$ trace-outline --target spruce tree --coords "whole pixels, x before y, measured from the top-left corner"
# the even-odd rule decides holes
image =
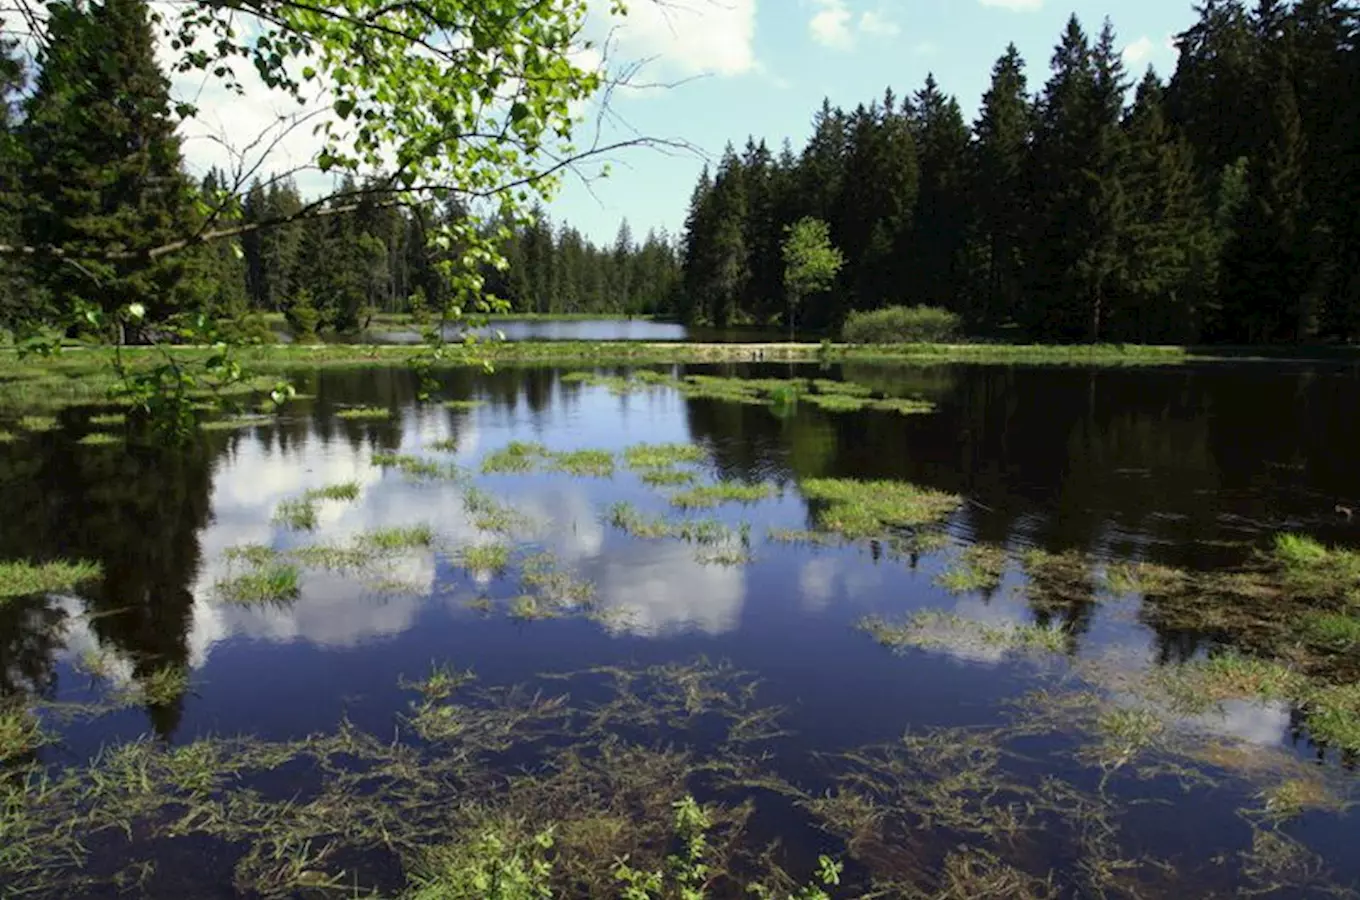
[[[969,214],[966,203],[966,162],[970,136],[957,101],[941,92],[932,74],[928,75],[924,88],[916,96],[914,114],[916,141],[919,147],[920,187],[911,228],[903,233],[909,235],[907,268],[912,302],[960,311],[964,284],[963,259]],[[977,316],[968,315],[970,323]]]
[[[24,166],[23,147],[20,139],[15,101],[25,79],[25,68],[19,55],[17,43],[2,36],[6,33],[4,20],[0,17],[0,185],[16,186]],[[34,306],[36,299],[32,291],[27,268],[20,260],[10,257],[0,257],[0,329],[12,328],[40,313]],[[20,191],[7,188],[0,191],[0,243],[17,244],[23,240],[20,224],[22,209]]]
[[[141,254],[195,232],[197,221],[190,184],[183,172],[180,144],[170,117],[169,83],[156,65],[153,34],[145,0],[106,0],[97,4],[56,3],[49,5],[49,36],[34,94],[29,102],[22,134],[31,161],[22,180],[27,199],[23,230],[30,245],[58,248],[60,255],[43,258],[37,273],[65,313],[78,298],[103,309],[106,314],[140,303],[149,322],[159,322],[175,312],[198,308],[204,300],[204,284],[193,276],[192,257],[176,253],[154,261]],[[109,260],[108,250],[129,257]]]
[[[1013,43],[993,67],[990,86],[982,98],[981,110],[973,129],[975,140],[972,151],[969,196],[974,212],[974,240],[980,244],[985,276],[978,292],[981,300],[974,308],[973,324],[992,329],[1017,316],[1020,311],[1023,233],[1029,196],[1026,188],[1027,162],[1033,126],[1023,59]]]

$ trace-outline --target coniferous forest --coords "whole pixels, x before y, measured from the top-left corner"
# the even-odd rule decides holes
[[[749,140],[740,152],[729,146],[715,172],[706,170],[693,192],[683,242],[683,290],[677,312],[687,321],[721,324],[770,321],[784,313],[780,245],[787,226],[808,215],[825,221],[846,262],[833,288],[801,303],[799,324],[834,329],[850,311],[920,303],[955,311],[970,333],[1045,341],[1232,342],[1354,340],[1360,333],[1360,62],[1355,5],[1337,0],[1260,0],[1251,8],[1239,0],[1208,0],[1196,7],[1198,22],[1178,38],[1179,60],[1168,83],[1150,71],[1137,80],[1126,69],[1112,24],[1092,36],[1074,16],[1060,37],[1041,84],[1013,45],[999,58],[972,124],[932,77],[910,97],[893,92],[848,111],[822,103],[802,151]]]
[[[833,333],[851,311],[921,304],[954,311],[972,335],[1047,341],[1221,342],[1250,343],[1352,340],[1360,335],[1360,12],[1344,0],[1206,0],[1179,42],[1179,59],[1169,81],[1126,71],[1111,23],[1092,36],[1074,16],[1060,37],[1041,83],[1013,45],[998,59],[973,122],[932,77],[910,96],[892,91],[849,112],[823,101],[802,151],[754,140],[727,152],[695,185],[681,241],[653,231],[637,241],[625,223],[612,246],[596,247],[575,230],[546,220],[513,228],[505,248],[509,269],[485,271],[487,290],[523,312],[659,313],[714,326],[785,322],[783,243],[790,225],[805,218],[822,220],[844,262],[830,288],[799,300],[798,326]],[[403,208],[365,201],[364,185],[343,183],[321,215],[288,179],[238,186],[217,170],[198,180],[186,172],[167,79],[155,66],[153,29],[144,0],[109,0],[100,4],[56,4],[50,25],[53,50],[33,73],[12,43],[0,44],[0,245],[65,248],[65,256],[0,255],[0,328],[55,318],[80,301],[111,309],[141,302],[151,321],[187,310],[229,317],[252,311],[283,312],[299,329],[361,329],[372,314],[437,306],[446,292],[438,263],[450,251],[425,237],[440,220],[468,214],[455,200]],[[186,234],[240,226],[241,234],[162,255],[149,253]],[[96,264],[73,264],[70,253],[84,245],[124,249]],[[241,203],[213,202],[239,189]]]

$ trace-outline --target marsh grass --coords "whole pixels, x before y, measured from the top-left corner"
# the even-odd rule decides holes
[[[975,544],[963,549],[954,565],[939,576],[936,582],[952,593],[966,593],[976,591],[991,593],[1000,587],[1007,564],[1007,555],[1004,549],[993,545]]]
[[[1278,661],[1245,655],[1235,652],[1227,652],[1180,665],[1159,669],[1152,674],[1153,683],[1160,685],[1178,708],[1194,713],[1202,712],[1225,700],[1238,699],[1285,700],[1299,695],[1307,680],[1297,671]]]
[[[436,537],[433,528],[427,524],[417,524],[408,526],[395,526],[375,529],[361,534],[356,539],[357,546],[368,548],[380,553],[391,553],[409,550],[429,548],[434,545]]]
[[[463,473],[458,467],[451,464],[443,464],[411,455],[386,452],[373,453],[371,460],[372,465],[385,469],[395,469],[410,480],[458,479],[463,478]]]
[[[832,546],[842,544],[844,539],[841,535],[831,532],[801,529],[773,528],[767,529],[766,540],[776,543],[812,546]]]
[[[374,407],[350,407],[335,411],[336,417],[344,420],[355,421],[382,421],[391,419],[394,415],[394,411],[388,408]]]
[[[328,485],[318,488],[310,489],[304,493],[304,497],[311,500],[353,501],[358,499],[361,489],[359,482],[355,481],[347,481]]]
[[[433,441],[425,445],[428,449],[440,452],[456,453],[459,449],[461,443],[457,437],[450,437]]]
[[[546,447],[540,443],[532,442],[512,441],[507,446],[489,454],[482,460],[481,469],[482,474],[520,474],[527,473],[549,455]]]
[[[1107,566],[1104,573],[1104,585],[1115,594],[1161,595],[1181,591],[1187,584],[1188,576],[1184,571],[1170,567],[1146,562],[1116,562]]]
[[[1293,596],[1313,601],[1327,601],[1360,607],[1360,552],[1325,546],[1308,536],[1286,533],[1276,537],[1270,556],[1279,574],[1284,590]]]
[[[300,594],[300,571],[297,565],[279,560],[271,560],[254,565],[252,569],[218,581],[216,587],[218,595],[228,603],[245,606],[282,605],[296,600]]]
[[[281,501],[276,507],[272,519],[273,523],[291,530],[301,530],[310,531],[315,529],[318,523],[318,513],[315,500],[305,496],[297,498],[292,498]]]
[[[199,426],[200,430],[211,432],[235,431],[262,425],[272,421],[271,417],[263,416],[234,416],[200,422]]]
[[[726,481],[715,484],[701,485],[686,490],[671,494],[669,500],[672,506],[683,509],[706,509],[729,503],[753,504],[772,497],[775,492],[773,486],[766,483],[748,484]]]
[[[658,468],[645,470],[640,473],[639,478],[643,483],[653,487],[676,487],[692,485],[699,478],[698,473],[687,470],[665,469]]]
[[[706,460],[707,454],[703,447],[695,444],[667,443],[645,444],[627,446],[623,452],[623,458],[626,466],[631,469],[638,470],[665,469],[684,464],[699,464]]]
[[[86,446],[114,446],[124,444],[124,439],[116,435],[110,434],[106,432],[90,432],[77,441],[78,444]]]
[[[645,539],[676,539],[700,545],[713,545],[734,541],[749,545],[749,526],[744,525],[735,531],[717,519],[694,519],[690,518],[670,519],[646,516],[629,503],[620,502],[611,506],[606,516],[608,523],[634,537]]]
[[[506,543],[490,543],[461,548],[456,555],[459,564],[469,572],[496,575],[504,572],[509,566],[513,551],[512,546]]]
[[[473,524],[478,530],[509,536],[532,530],[535,523],[531,517],[498,499],[490,493],[475,487],[467,487],[463,495],[463,505]]]
[[[11,759],[18,759],[31,753],[53,739],[42,728],[38,718],[25,708],[6,702],[0,706],[0,768]]]
[[[532,621],[556,618],[558,614],[551,606],[540,601],[537,597],[530,595],[521,595],[512,599],[508,606],[508,614],[510,618],[519,621]]]
[[[19,426],[23,431],[31,433],[41,433],[55,430],[58,426],[57,418],[51,416],[33,415],[27,415],[20,418]]]
[[[444,408],[457,411],[465,411],[475,409],[486,404],[486,400],[476,399],[451,399],[443,401],[441,404]]]
[[[583,449],[572,451],[565,451],[554,453],[550,456],[552,469],[574,475],[607,478],[614,476],[615,462],[612,454],[605,450]]]
[[[0,602],[6,598],[71,591],[82,585],[98,579],[103,575],[102,565],[96,562],[56,560],[38,563],[21,560],[0,561]]]
[[[1027,578],[1025,592],[1032,608],[1047,612],[1071,610],[1096,601],[1098,585],[1092,560],[1082,553],[1072,550],[1056,553],[1038,549],[1032,549],[1022,554],[1021,559]]]
[[[90,426],[97,427],[114,427],[126,424],[126,413],[104,413],[91,416],[87,421]]]
[[[0,428],[0,444],[7,444],[15,441],[15,435],[11,432]]]
[[[838,533],[850,539],[880,537],[897,528],[912,528],[936,524],[946,520],[963,501],[958,496],[897,481],[838,479],[818,478],[801,481],[802,493],[817,507],[817,523],[821,529]]]
[[[1067,650],[1070,638],[1061,630],[1032,624],[1001,626],[994,626],[935,610],[923,610],[903,622],[894,623],[877,616],[864,617],[856,626],[870,635],[881,645],[896,650],[911,648],[929,649],[933,648],[956,649],[971,644],[1011,651],[1061,654]]]
[[[1301,630],[1310,642],[1338,651],[1348,650],[1360,645],[1360,616],[1337,613],[1312,612],[1301,620]]]

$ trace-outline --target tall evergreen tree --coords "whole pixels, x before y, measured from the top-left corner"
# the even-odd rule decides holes
[[[19,120],[16,102],[25,77],[25,68],[19,55],[17,42],[7,39],[4,19],[0,17],[0,184],[13,187],[18,184],[25,165],[19,131]],[[8,257],[0,258],[0,328],[11,327],[35,313],[27,268],[21,261]],[[0,243],[18,243],[22,241],[21,222],[21,192],[7,188],[0,191]]]
[[[980,246],[984,275],[972,321],[986,328],[995,328],[1020,314],[1023,236],[1029,195],[1025,187],[1026,169],[1033,127],[1023,60],[1013,43],[994,66],[990,85],[983,97],[980,114],[974,126],[975,141],[972,148],[969,199],[974,210],[974,239]]]
[[[193,262],[189,254],[172,255],[149,263],[140,253],[193,233],[197,224],[190,183],[183,172],[180,146],[170,114],[169,83],[155,64],[154,37],[145,0],[106,0],[96,4],[56,3],[49,5],[50,39],[42,56],[36,90],[28,105],[22,135],[31,161],[22,180],[27,198],[23,230],[31,245],[60,248],[61,256],[44,259],[36,274],[64,308],[80,298],[110,313],[138,302],[153,323],[181,310],[197,308],[204,299],[204,284],[192,276]],[[129,257],[111,261],[101,254],[113,247]]]
[[[916,96],[914,111],[916,142],[919,148],[920,186],[907,247],[907,267],[912,301],[962,312],[965,281],[963,267],[969,214],[966,197],[966,162],[970,136],[957,101],[941,92],[932,74],[928,76],[924,87]]]

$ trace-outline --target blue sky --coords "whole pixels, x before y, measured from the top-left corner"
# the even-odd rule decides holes
[[[1025,58],[1032,89],[1047,79],[1049,58],[1069,15],[1075,12],[1093,38],[1105,16],[1111,17],[1132,75],[1138,78],[1150,63],[1166,78],[1176,62],[1169,38],[1195,21],[1191,0],[1142,0],[1117,4],[1072,0],[630,0],[630,12],[609,55],[617,60],[654,58],[635,81],[668,83],[690,78],[674,87],[614,94],[611,110],[638,133],[652,138],[685,140],[716,158],[729,140],[740,147],[749,133],[766,140],[774,151],[786,135],[798,151],[809,134],[812,115],[824,96],[846,108],[878,98],[889,85],[899,94],[916,92],[931,71],[945,92],[956,96],[971,122],[993,64],[1012,40]],[[606,179],[569,178],[549,210],[557,221],[564,218],[596,242],[611,242],[625,216],[638,240],[653,226],[679,234],[688,199],[704,160],[694,153],[666,154],[647,148],[632,148],[612,154],[612,174]],[[605,125],[599,135],[605,143],[627,137],[625,127]],[[592,124],[581,136],[587,142],[597,131]]]

